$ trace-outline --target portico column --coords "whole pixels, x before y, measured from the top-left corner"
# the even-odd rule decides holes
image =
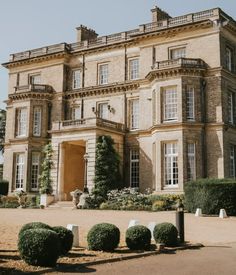
[[[59,161],[58,170],[59,171],[58,176],[58,197],[59,201],[61,201],[65,199],[64,188],[64,169],[65,151],[65,144],[63,141],[60,145]]]

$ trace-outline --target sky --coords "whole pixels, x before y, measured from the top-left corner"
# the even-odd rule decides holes
[[[141,24],[151,22],[151,14],[150,9],[156,5],[167,12],[173,17],[212,8],[219,7],[235,19],[236,19],[236,0],[134,0],[0,0],[0,63],[8,62],[9,54],[63,42],[70,43],[76,42],[76,33],[75,28],[81,24],[85,25],[93,29],[100,35],[106,35],[136,28]],[[0,67],[0,108],[5,108],[3,101],[7,99],[8,74],[7,69]]]

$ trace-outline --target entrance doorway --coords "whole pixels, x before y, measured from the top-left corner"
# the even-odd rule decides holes
[[[84,155],[86,150],[85,143],[84,141],[71,141],[69,142],[65,142],[64,147],[65,151],[64,160],[64,193],[64,199],[67,200],[71,200],[72,198],[70,194],[70,192],[76,190],[74,189],[79,189],[83,191],[84,187],[84,174],[85,168]]]

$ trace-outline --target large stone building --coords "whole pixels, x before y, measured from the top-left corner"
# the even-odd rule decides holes
[[[88,153],[88,166],[87,177],[88,187],[92,189],[95,165],[95,148],[97,136],[110,135],[114,140],[122,161],[122,168],[126,185],[134,187],[139,186],[142,190],[150,188],[159,193],[183,192],[183,185],[187,180],[205,177],[235,177],[236,173],[236,77],[236,23],[233,19],[218,8],[173,18],[157,7],[152,8],[152,22],[132,30],[101,37],[93,30],[81,25],[77,30],[77,42],[70,44],[64,43],[48,46],[10,55],[10,61],[2,65],[9,70],[9,87],[7,103],[7,124],[5,146],[4,178],[10,181],[9,192],[21,187],[30,192],[38,192],[38,178],[42,156],[41,151],[43,146],[50,141],[52,142],[54,164],[51,172],[55,194],[59,200],[69,199],[69,192],[77,188],[82,189],[84,184],[84,153]]]

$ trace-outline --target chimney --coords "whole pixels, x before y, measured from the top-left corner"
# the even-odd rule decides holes
[[[98,35],[94,30],[90,29],[83,25],[80,25],[80,26],[76,28],[77,32],[77,42],[79,42],[87,40],[91,40],[96,39]]]
[[[167,13],[156,6],[155,5],[153,9],[151,9],[152,15],[152,22],[154,22],[161,21],[172,17]]]

